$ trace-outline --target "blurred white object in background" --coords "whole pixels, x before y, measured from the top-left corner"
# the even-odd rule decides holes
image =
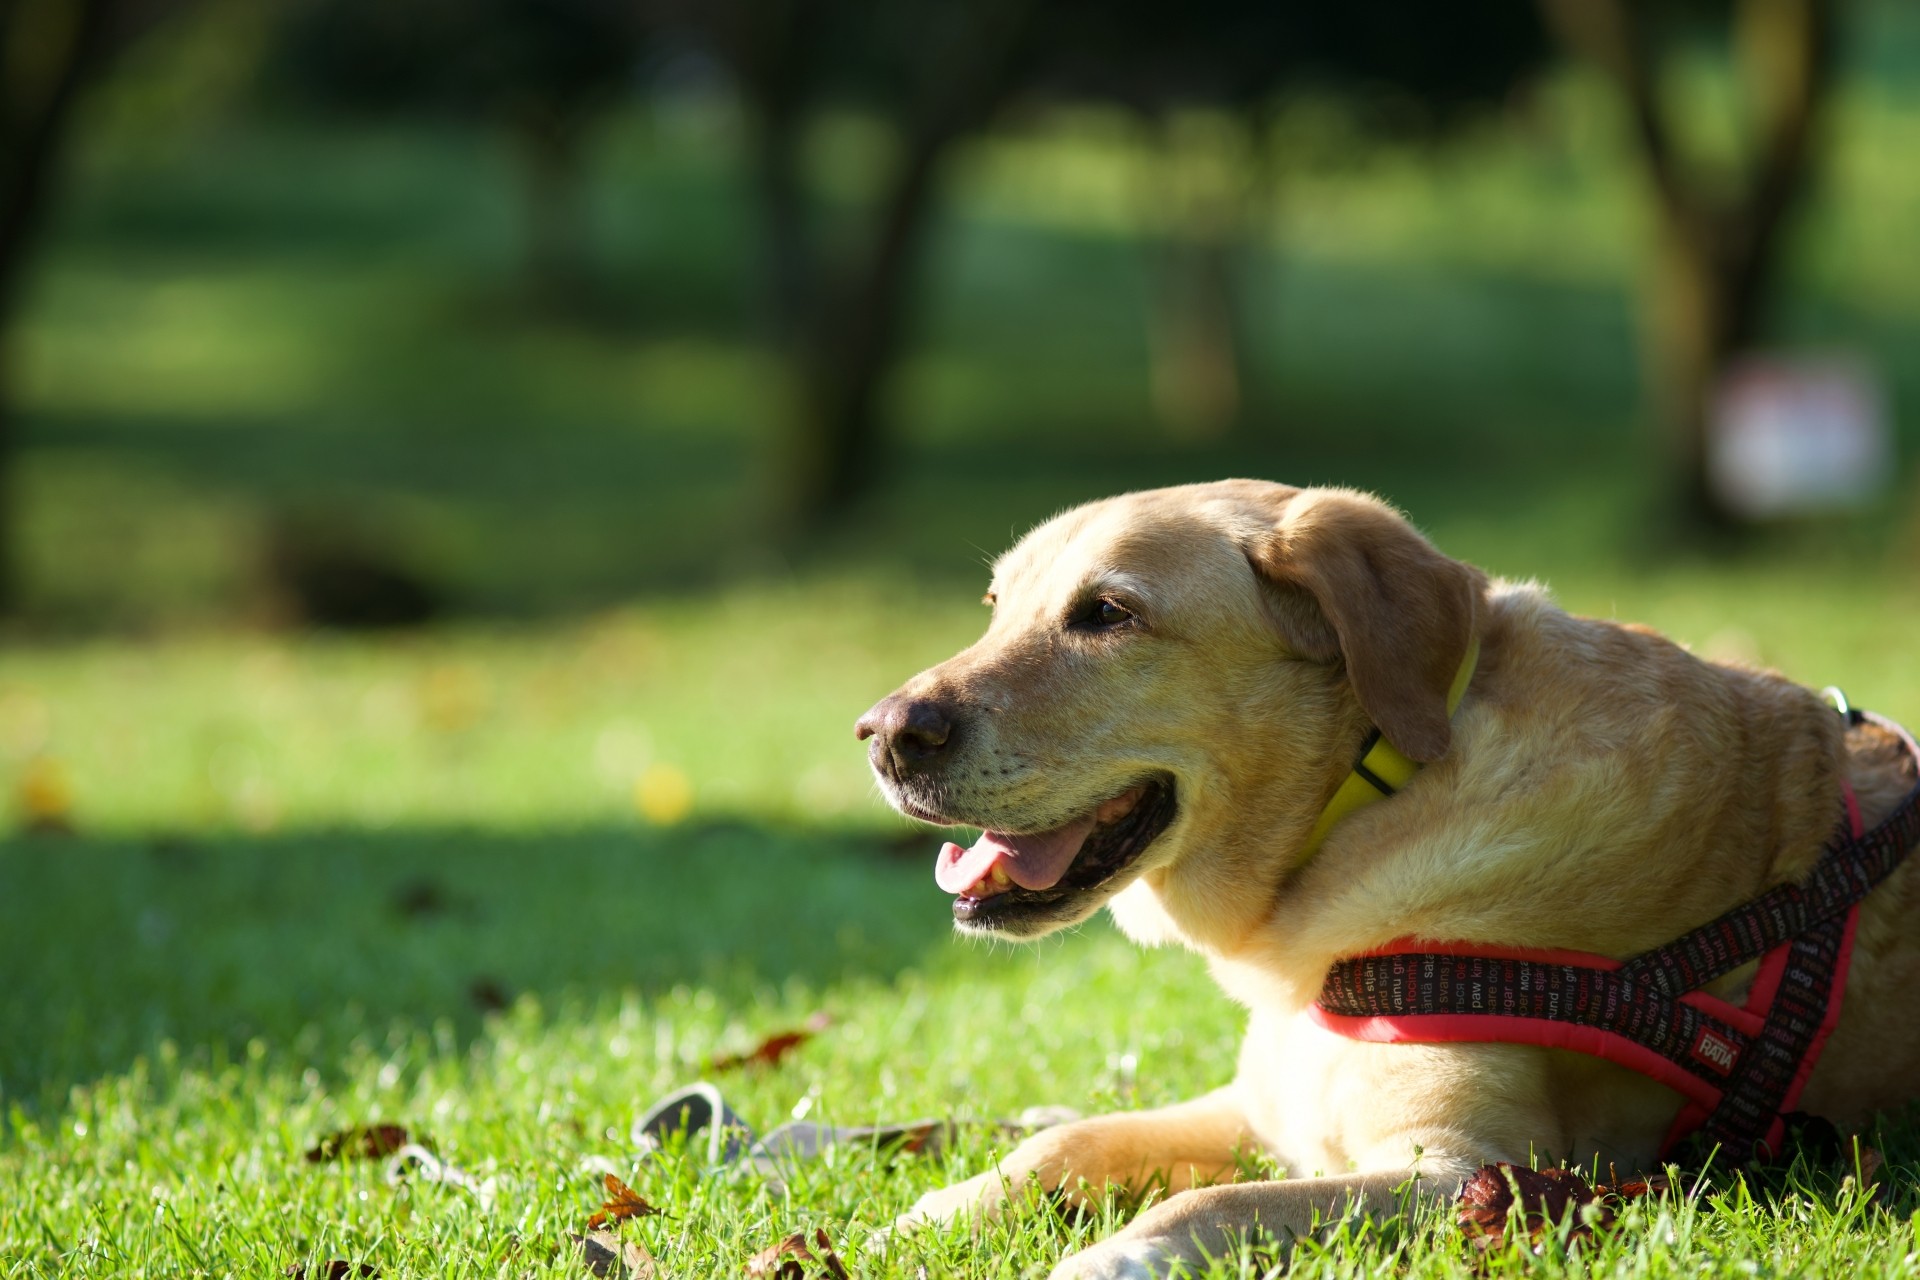
[[[1708,468],[1711,485],[1726,507],[1745,518],[1758,518],[1859,507],[1875,497],[1892,479],[1893,452],[1881,384],[1863,361],[1842,357],[1772,356],[1745,359],[1732,366],[1720,382],[1708,427]]]

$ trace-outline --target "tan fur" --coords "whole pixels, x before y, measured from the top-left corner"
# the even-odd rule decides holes
[[[1188,1190],[1150,1209],[1117,1236],[1063,1262],[1056,1277],[1157,1276],[1258,1226],[1283,1237],[1349,1205],[1389,1212],[1403,1183],[1443,1195],[1482,1162],[1542,1156],[1646,1168],[1680,1102],[1667,1088],[1595,1058],[1516,1045],[1371,1045],[1324,1033],[1303,1015],[1332,961],[1406,936],[1629,955],[1675,937],[1767,887],[1803,875],[1833,831],[1843,770],[1872,823],[1907,791],[1911,770],[1885,733],[1852,730],[1815,695],[1776,676],[1703,662],[1647,630],[1566,615],[1533,586],[1494,581],[1438,553],[1387,506],[1361,494],[1234,481],[1130,495],[1070,511],[1035,530],[995,566],[993,620],[979,644],[909,682],[902,693],[948,699],[967,719],[937,788],[939,814],[1010,830],[1043,830],[1085,813],[1151,768],[1175,777],[1180,816],[1115,884],[1088,894],[1082,915],[1105,903],[1132,936],[1193,947],[1250,1017],[1234,1083],[1180,1108],[1095,1118],[1036,1135],[982,1176],[923,1198],[902,1225],[997,1210],[1020,1187],[1195,1186],[1231,1176],[1238,1147],[1258,1144],[1286,1166],[1287,1179]],[[1920,1076],[1920,951],[1911,928],[1920,882],[1912,859],[1866,901],[1842,1018],[1801,1104],[1846,1125],[1914,1095]],[[1425,768],[1397,795],[1347,817],[1309,859],[1301,844],[1373,724]],[[1121,635],[1086,637],[1063,626],[1076,605],[1101,592],[1121,597],[1142,623]],[[1449,722],[1444,695],[1471,636],[1482,646],[1468,695]],[[1715,985],[1738,998],[1751,968]]]

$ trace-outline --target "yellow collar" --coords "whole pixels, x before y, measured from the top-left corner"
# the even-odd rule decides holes
[[[1370,733],[1357,762],[1326,805],[1307,838],[1301,855],[1303,859],[1316,851],[1334,825],[1353,812],[1402,788],[1414,777],[1420,766],[1398,750],[1375,728]],[[1477,666],[1479,642],[1476,636],[1471,642],[1450,688],[1446,705],[1449,718],[1457,710]]]

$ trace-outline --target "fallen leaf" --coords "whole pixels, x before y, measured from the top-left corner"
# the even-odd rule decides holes
[[[828,1280],[850,1280],[849,1272],[834,1251],[824,1229],[816,1229],[811,1248],[804,1232],[796,1232],[755,1255],[747,1262],[746,1275],[750,1277],[765,1277],[771,1280],[813,1280],[817,1277],[824,1277]],[[809,1272],[807,1263],[816,1264],[821,1270]]]
[[[513,1001],[505,985],[496,979],[483,975],[473,979],[468,988],[469,998],[476,1008],[485,1013],[499,1012],[509,1007]]]
[[[585,1236],[569,1233],[569,1237],[579,1246],[582,1263],[593,1275],[611,1280],[656,1280],[657,1263],[645,1246],[638,1241],[625,1241],[614,1231],[594,1230]]]
[[[356,1265],[340,1259],[334,1259],[327,1262],[321,1270],[316,1273],[320,1280],[349,1280],[353,1277],[376,1277],[379,1273],[372,1265],[364,1263]],[[306,1280],[308,1272],[303,1264],[290,1264],[282,1273],[291,1280]]]
[[[418,687],[418,704],[422,718],[432,729],[449,734],[457,734],[472,727],[490,710],[493,694],[491,679],[485,668],[469,662],[447,662],[428,671]]]
[[[193,841],[174,835],[162,835],[155,838],[149,847],[149,851],[155,862],[165,867],[185,872],[197,869],[201,861],[200,849]]]
[[[31,834],[71,834],[74,829],[72,818],[73,793],[66,769],[59,761],[42,756],[31,761],[19,777],[15,792],[15,805],[22,829]]]
[[[1482,1166],[1463,1187],[1456,1203],[1456,1219],[1472,1245],[1483,1253],[1502,1247],[1517,1199],[1531,1250],[1538,1253],[1574,1209],[1584,1210],[1569,1232],[1569,1240],[1585,1240],[1610,1227],[1628,1201],[1664,1192],[1670,1186],[1663,1176],[1589,1186],[1579,1175],[1564,1169],[1535,1170],[1504,1163]]]
[[[1856,1136],[1852,1141],[1855,1165],[1854,1170],[1844,1177],[1843,1186],[1850,1183],[1859,1187],[1866,1202],[1885,1206],[1883,1175],[1885,1163],[1884,1157],[1879,1150],[1862,1142]]]
[[[663,1211],[651,1205],[613,1173],[603,1174],[607,1197],[602,1208],[587,1220],[590,1229],[638,1217],[661,1215]]]
[[[379,1159],[392,1155],[413,1140],[404,1126],[392,1124],[380,1124],[365,1126],[355,1126],[326,1136],[313,1148],[305,1153],[305,1160],[311,1163]]]
[[[636,780],[633,787],[633,803],[638,812],[656,826],[671,826],[686,818],[693,808],[693,790],[691,781],[683,771],[671,765],[657,763],[647,767]]]
[[[812,1015],[803,1027],[792,1029],[769,1036],[748,1053],[717,1056],[708,1064],[711,1072],[723,1072],[750,1066],[770,1068],[776,1066],[793,1051],[832,1024],[830,1015],[823,1012]]]
[[[1882,1153],[1876,1148],[1862,1144],[1857,1149],[1858,1156],[1859,1176],[1864,1184],[1876,1186],[1880,1184],[1880,1176],[1885,1164],[1885,1159]]]
[[[395,888],[391,898],[391,905],[397,913],[410,919],[421,919],[445,914],[451,909],[452,901],[443,887],[437,881],[418,877]]]

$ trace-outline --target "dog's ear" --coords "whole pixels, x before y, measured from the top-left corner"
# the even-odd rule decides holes
[[[1252,541],[1246,552],[1256,571],[1276,588],[1271,594],[1276,620],[1289,646],[1306,658],[1343,658],[1357,699],[1388,741],[1414,761],[1430,762],[1444,755],[1452,739],[1447,696],[1474,636],[1478,601],[1486,581],[1477,570],[1441,555],[1398,514],[1379,501],[1351,491],[1327,490],[1284,495],[1273,528]]]

